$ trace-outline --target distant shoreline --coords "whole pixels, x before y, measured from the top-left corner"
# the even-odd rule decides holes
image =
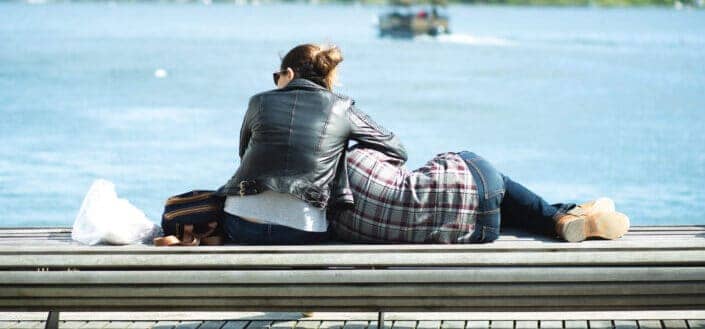
[[[643,7],[647,6],[666,7],[673,7],[677,9],[705,9],[705,0],[446,0],[450,4],[485,5],[510,6],[553,7],[604,7],[608,8],[615,7]],[[0,3],[19,3],[36,4],[59,3],[165,3],[184,4],[193,3],[216,4],[235,4],[239,5],[258,4],[295,3],[324,4],[340,4],[381,5],[387,4],[388,0],[14,0],[0,0]],[[428,5],[430,0],[419,1],[419,5]]]

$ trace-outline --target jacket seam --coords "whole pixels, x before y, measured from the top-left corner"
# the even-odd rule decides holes
[[[291,151],[291,143],[293,131],[293,126],[298,96],[300,92],[298,90],[295,92],[295,96],[291,112],[291,117],[288,129],[289,133],[287,141],[287,152],[285,160],[284,173],[284,174],[288,174],[289,170],[289,162]]]
[[[318,137],[318,143],[317,143],[315,151],[316,155],[320,154],[321,147],[323,142],[323,137],[325,134],[332,115],[333,115],[333,107],[335,106],[335,102],[333,102],[330,109],[323,126]]]

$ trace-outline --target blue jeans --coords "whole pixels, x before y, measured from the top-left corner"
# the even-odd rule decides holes
[[[569,203],[548,204],[544,199],[520,184],[515,182],[495,169],[488,161],[473,152],[463,151],[458,153],[466,162],[476,183],[479,200],[475,230],[470,239],[474,242],[490,242],[498,238],[500,231],[500,227],[515,227],[552,235],[556,218],[563,214],[576,205]]]
[[[225,244],[271,245],[284,244],[312,244],[324,242],[328,240],[328,232],[310,232],[296,229],[285,226],[272,224],[262,224],[250,222],[239,217],[226,212],[222,222],[223,228],[225,235]]]

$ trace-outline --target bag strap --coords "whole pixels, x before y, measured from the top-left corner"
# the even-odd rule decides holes
[[[183,234],[183,238],[181,239],[173,235],[155,238],[153,240],[155,246],[187,246],[210,245],[223,245],[223,237],[219,235],[210,236],[218,226],[218,222],[208,222],[208,231],[198,234],[194,233],[193,224],[184,225]]]

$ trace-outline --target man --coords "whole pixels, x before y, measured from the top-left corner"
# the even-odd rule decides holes
[[[602,198],[578,206],[568,203],[551,205],[534,193],[497,171],[489,162],[469,151],[440,153],[421,168],[411,171],[402,166],[404,161],[371,149],[356,146],[347,153],[348,177],[354,200],[354,207],[332,214],[331,229],[340,240],[363,242],[428,243],[477,243],[494,241],[499,235],[500,223],[555,234],[566,241],[575,242],[591,237],[617,239],[628,231],[629,217],[615,211],[614,204],[610,199]]]

